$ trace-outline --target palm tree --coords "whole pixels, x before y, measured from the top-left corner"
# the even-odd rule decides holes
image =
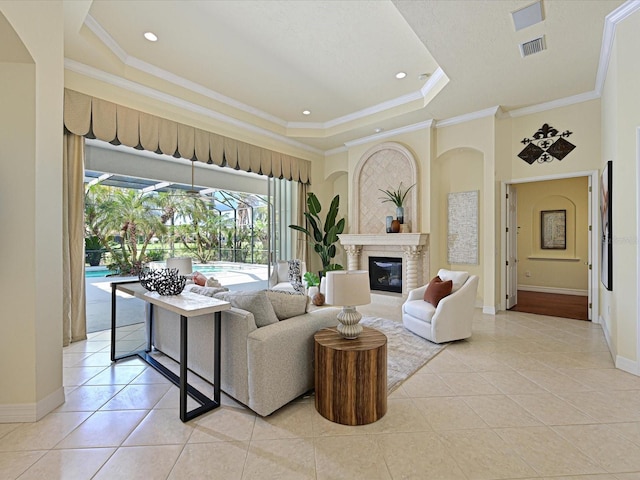
[[[177,235],[186,250],[193,254],[199,262],[206,263],[214,259],[219,246],[219,235],[221,231],[233,225],[233,221],[224,216],[217,214],[213,208],[211,202],[200,196],[192,196],[188,197],[181,197],[184,199],[181,206],[180,214],[187,221],[182,225],[177,228]]]
[[[96,185],[88,190],[87,194],[88,200],[86,204],[87,220],[93,233],[100,238],[101,242],[110,253],[115,265],[119,270],[121,274],[137,274],[146,258],[145,253],[150,241],[153,237],[166,231],[165,223],[173,213],[169,211],[161,211],[157,196],[130,189],[120,189]],[[113,248],[112,240],[118,243],[119,248]]]

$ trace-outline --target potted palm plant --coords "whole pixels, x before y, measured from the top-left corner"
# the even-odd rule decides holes
[[[296,225],[289,225],[290,228],[303,233],[308,237],[309,243],[313,246],[313,250],[319,255],[322,262],[322,275],[331,270],[343,270],[343,265],[330,263],[336,255],[336,244],[338,241],[338,235],[343,233],[345,225],[344,217],[336,222],[336,219],[339,208],[339,195],[334,196],[326,216],[324,222],[319,215],[322,210],[321,204],[314,193],[309,192],[307,198],[307,210],[304,215],[310,228],[309,229]]]
[[[401,225],[404,221],[404,202],[408,193],[416,185],[414,184],[403,191],[403,186],[401,182],[397,190],[388,190],[378,189],[385,194],[385,197],[381,197],[382,203],[389,202],[393,203],[396,207],[396,217]]]

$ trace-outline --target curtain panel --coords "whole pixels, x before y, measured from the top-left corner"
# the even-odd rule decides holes
[[[311,184],[311,166],[309,161],[259,147],[227,137],[145,113],[65,88],[64,109],[64,124],[67,131],[80,136],[102,140],[116,145],[120,144],[135,148],[235,169],[298,182],[302,184]]]
[[[84,227],[84,137],[65,133],[63,147],[63,279],[63,346],[67,346],[72,342],[86,339],[86,315]]]

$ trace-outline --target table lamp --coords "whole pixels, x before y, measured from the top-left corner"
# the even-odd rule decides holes
[[[166,260],[166,267],[170,269],[178,269],[178,274],[186,276],[192,274],[192,261],[191,257],[171,257]]]
[[[351,270],[347,271],[329,271],[326,275],[326,303],[343,307],[337,318],[340,323],[337,328],[338,332],[346,339],[353,339],[357,338],[364,328],[358,323],[363,316],[356,310],[355,306],[368,304],[371,303],[369,277],[369,272],[361,270]]]

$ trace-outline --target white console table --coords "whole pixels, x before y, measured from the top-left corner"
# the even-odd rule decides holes
[[[220,406],[221,338],[221,312],[230,308],[230,303],[202,295],[186,292],[171,296],[162,296],[154,292],[149,292],[140,285],[139,281],[111,282],[112,293],[111,334],[111,360],[115,361],[136,356],[143,360],[180,388],[180,418],[184,423],[202,414]],[[187,331],[188,327],[188,318],[214,313],[214,394],[213,399],[208,397],[188,383],[188,367],[187,363],[188,339]],[[150,303],[149,316],[149,338],[146,349],[116,357],[116,294],[118,290]],[[153,320],[154,306],[160,307],[180,315],[180,374],[176,375],[149,354],[152,348],[151,341],[153,337]],[[187,412],[187,394],[199,403],[201,406]]]

